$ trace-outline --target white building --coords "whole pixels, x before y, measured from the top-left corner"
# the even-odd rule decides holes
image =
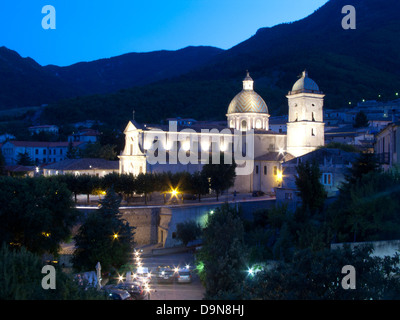
[[[68,149],[69,145],[69,142],[51,142],[29,141],[7,141],[1,146],[1,150],[4,157],[6,165],[16,165],[18,161],[18,156],[21,152],[21,154],[27,153],[34,163],[39,164],[43,164],[57,162],[66,159]],[[73,142],[73,147],[80,148],[84,146],[86,142]]]
[[[59,162],[48,165],[43,168],[43,172],[44,176],[50,176],[63,174],[84,175],[92,175],[102,177],[108,174],[116,172],[116,174],[119,170],[119,166],[118,161],[111,161],[103,159],[95,158],[83,158],[79,159],[69,159],[63,160]]]
[[[233,153],[234,159],[237,164],[234,190],[241,192],[263,191],[270,192],[281,184],[282,172],[282,163],[312,151],[324,144],[323,99],[324,95],[305,70],[287,96],[289,103],[289,113],[287,125],[287,133],[280,131],[272,131],[269,125],[269,114],[267,104],[254,90],[254,82],[248,73],[243,81],[243,90],[236,95],[228,106],[227,117],[227,125],[218,125],[214,122],[201,122],[193,123],[189,126],[180,126],[175,122],[170,122],[170,126],[156,125],[142,125],[133,120],[129,122],[125,130],[125,147],[120,156],[120,173],[132,173],[136,175],[142,172],[186,171],[191,172],[200,171],[203,165],[202,160],[208,159],[210,151]],[[154,161],[155,155],[166,153],[166,163]],[[241,162],[239,153],[246,156],[246,160]],[[244,144],[252,139],[253,144]],[[252,170],[246,171],[247,167]]]
[[[40,134],[38,133],[43,132],[53,134],[58,134],[59,130],[58,126],[54,125],[42,125],[38,126],[32,126],[28,128],[29,131],[31,135],[36,134]]]

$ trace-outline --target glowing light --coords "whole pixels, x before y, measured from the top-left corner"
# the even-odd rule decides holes
[[[186,265],[185,266],[186,269],[190,269],[190,265],[188,264]]]
[[[176,267],[174,269],[175,274],[176,273],[180,270]]]
[[[118,239],[118,234],[113,234],[113,238],[116,239]]]
[[[214,214],[214,210],[211,210],[210,213],[211,215]]]
[[[122,282],[123,280],[123,276],[121,274],[118,278],[118,280]]]
[[[199,261],[196,266],[196,269],[200,272],[204,271],[204,263],[201,261]]]
[[[248,274],[252,276],[253,274],[254,276],[254,270],[251,268],[248,269]]]
[[[283,154],[284,153],[284,149],[283,148],[279,148],[278,152],[279,150],[279,154]]]
[[[172,197],[176,197],[179,193],[178,189],[176,187],[174,190],[173,188],[170,192],[172,196]]]
[[[283,175],[281,170],[278,170],[277,173],[277,177],[276,178],[278,182],[281,182],[283,178]]]

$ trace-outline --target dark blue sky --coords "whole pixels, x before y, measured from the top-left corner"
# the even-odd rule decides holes
[[[176,50],[191,45],[207,45],[227,49],[249,38],[261,27],[270,27],[280,23],[296,21],[307,16],[327,2],[327,0],[150,0],[146,1],[122,0],[9,0],[0,2],[0,45],[16,51],[23,57],[29,56],[42,65],[53,64],[63,66],[78,62],[110,57],[130,52],[145,52],[157,50]],[[56,30],[46,30],[42,29],[42,20],[45,14],[40,13],[44,5],[52,5],[56,10]]]

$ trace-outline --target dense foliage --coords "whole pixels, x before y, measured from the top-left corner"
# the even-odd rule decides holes
[[[119,208],[121,200],[113,189],[109,189],[104,199],[100,201],[100,209],[90,213],[81,226],[77,234],[74,238],[76,248],[73,255],[73,259],[74,268],[78,270],[92,270],[100,260],[103,269],[109,271],[117,269],[123,265],[127,264],[131,258],[134,241],[134,227],[130,226],[128,222],[122,218]]]
[[[48,252],[56,254],[59,248],[59,244],[69,238],[72,226],[77,222],[78,213],[74,208],[71,193],[64,184],[57,181],[47,179],[42,177],[38,178],[24,178],[0,177],[0,243],[5,243],[13,247],[24,247],[30,251],[37,253],[41,253]]]
[[[74,281],[71,276],[66,274],[59,268],[55,265],[56,277],[56,289],[46,290],[42,288],[41,283],[44,276],[42,269],[45,264],[39,256],[27,250],[23,247],[11,250],[7,245],[3,244],[0,250],[0,283],[0,300],[76,300],[105,299],[104,294],[97,292],[94,288],[89,288],[85,290]]]

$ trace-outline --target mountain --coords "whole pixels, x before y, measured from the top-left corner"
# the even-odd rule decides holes
[[[65,82],[61,79],[58,79],[48,72],[40,65],[30,58],[23,58],[16,52],[5,47],[0,47],[0,109],[15,108],[15,107],[40,105],[49,102],[53,102],[65,98],[85,93]]]
[[[395,92],[400,92],[400,21],[397,16],[400,11],[400,0],[331,0],[303,20],[259,29],[254,36],[230,49],[220,53],[211,58],[209,62],[180,76],[144,86],[129,88],[113,94],[82,97],[65,101],[49,108],[43,115],[45,121],[56,121],[60,119],[67,121],[77,121],[84,117],[92,118],[123,128],[135,108],[137,120],[143,122],[158,122],[172,116],[193,117],[199,120],[212,119],[224,119],[229,102],[241,88],[241,82],[247,69],[255,81],[255,90],[265,99],[271,114],[287,114],[287,101],[285,96],[304,69],[308,70],[309,76],[317,82],[320,88],[325,94],[325,108],[340,108],[364,99],[379,99],[390,100],[395,98]],[[342,8],[346,5],[353,5],[356,10],[356,30],[343,30],[342,25]]]
[[[310,77],[315,80],[325,95],[325,108],[340,108],[364,99],[375,99],[392,100],[400,89],[400,20],[398,16],[400,9],[400,0],[330,0],[312,14],[298,21],[260,29],[252,37],[228,50],[205,47],[188,48],[172,52],[161,51],[144,54],[132,54],[64,67],[48,66],[40,68],[30,58],[20,62],[30,72],[26,83],[14,81],[8,88],[9,100],[18,99],[16,92],[23,92],[24,85],[37,91],[38,95],[47,89],[56,96],[60,84],[66,84],[64,94],[74,98],[54,101],[43,112],[41,121],[58,124],[92,119],[101,121],[111,126],[123,129],[133,110],[138,121],[148,123],[162,121],[166,118],[177,116],[195,118],[199,120],[224,119],[230,101],[242,88],[242,80],[247,69],[255,81],[255,89],[265,100],[272,115],[288,113],[286,95],[303,70],[307,69]],[[356,10],[356,30],[346,30],[342,29],[342,8],[346,5],[353,5]],[[0,87],[0,97],[5,100],[7,91]],[[91,95],[73,94],[77,90],[95,94]],[[16,73],[23,69],[18,63]],[[54,80],[47,88],[44,83]],[[7,65],[9,72],[15,70]],[[36,84],[35,75],[40,80]],[[0,105],[5,104],[0,98]]]
[[[83,62],[64,67],[60,67],[52,65],[46,66],[45,69],[60,79],[64,81],[80,88],[87,93],[107,93],[139,85],[143,85],[178,76],[188,72],[207,63],[213,57],[223,52],[223,50],[218,48],[205,46],[195,47],[191,46],[175,51],[167,51],[167,50],[144,53],[130,53],[106,59],[102,59],[89,62]]]
[[[302,70],[307,69],[310,75],[327,95],[326,100],[329,106],[333,108],[341,107],[348,101],[365,98],[374,99],[380,94],[389,99],[400,87],[400,21],[398,17],[400,10],[400,0],[331,0],[308,17],[292,23],[283,24],[270,28],[259,29],[255,35],[213,59],[207,66],[188,74],[186,78],[195,79],[215,79],[241,78],[247,68],[255,80],[259,79],[288,92]],[[342,29],[342,20],[345,15],[341,13],[343,7],[350,4],[356,8],[356,30],[346,30]]]
[[[146,53],[130,53],[115,57],[88,62],[83,62],[65,67],[50,65],[43,67],[30,58],[23,58],[16,52],[5,47],[0,47],[0,109],[6,109],[25,106],[34,106],[49,103],[54,103],[62,99],[97,93],[108,93],[140,84],[146,84],[181,75],[201,66],[224,50],[216,48],[203,46],[205,47],[189,47],[175,51],[158,51]]]

